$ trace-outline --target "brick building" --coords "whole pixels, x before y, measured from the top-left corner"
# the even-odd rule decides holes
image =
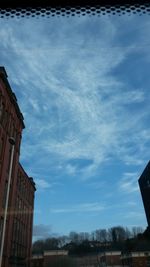
[[[96,267],[100,266],[100,255],[96,253],[92,253],[80,255],[69,255],[69,252],[66,250],[52,250],[48,251],[44,251],[44,253],[42,254],[33,255],[32,258],[32,263],[31,267],[50,267],[48,266],[55,267]]]
[[[68,255],[68,251],[64,250],[50,250],[48,251],[44,251],[44,253],[40,255],[34,255],[32,256],[32,260],[31,267],[49,267],[47,266],[56,267],[67,267],[70,262],[70,259]],[[69,264],[69,266],[75,267],[73,266]]]
[[[121,264],[121,258],[120,260],[121,255],[121,251],[107,251],[100,253],[100,262],[101,266],[106,266],[110,267],[109,266],[119,267],[123,266]]]
[[[150,265],[150,251],[134,251],[136,252],[131,252],[122,254],[121,258],[122,264],[123,267],[149,267]]]
[[[150,161],[149,161],[143,172],[140,177],[138,181],[139,183],[141,193],[144,207],[146,215],[148,226],[149,230],[150,228]]]
[[[122,267],[121,260],[121,251],[107,251],[99,253],[89,253],[81,255],[71,255],[67,252],[69,251],[61,250],[53,250],[49,251],[46,251],[45,250],[43,254],[32,255],[32,267],[50,267],[48,266],[55,267],[99,267],[99,266],[103,267],[105,266],[110,267],[114,266],[115,267]]]
[[[15,141],[14,151],[11,180],[9,199],[7,220],[6,223],[6,230],[2,266],[5,267],[30,267],[30,262],[31,252],[33,212],[34,203],[35,183],[31,177],[30,179],[19,162],[20,148],[22,134],[22,130],[25,128],[23,116],[18,105],[16,97],[11,88],[7,79],[7,74],[4,67],[0,67],[0,244],[1,246],[2,233],[4,218],[4,213],[8,183],[8,179],[12,146],[9,141],[9,137],[13,137]]]

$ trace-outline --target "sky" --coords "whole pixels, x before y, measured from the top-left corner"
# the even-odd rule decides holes
[[[138,179],[143,171],[149,160],[150,130],[149,116],[150,108],[150,55],[149,51],[150,43],[150,17],[146,15],[111,15],[91,16],[87,14],[86,16],[65,17],[21,18],[0,18],[0,65],[5,67],[10,85],[17,97],[19,105],[24,117],[25,127],[22,139],[20,161],[28,175],[33,177],[36,184],[34,215],[34,227],[33,236],[34,240],[56,234],[61,235],[67,234],[72,231],[81,232],[89,232],[103,228],[108,228],[119,225],[127,227],[139,226],[146,228],[147,224],[138,183]]]

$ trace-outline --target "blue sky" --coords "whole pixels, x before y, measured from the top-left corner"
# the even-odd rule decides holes
[[[149,116],[150,108],[150,77],[149,73],[150,65],[150,56],[149,52],[150,40],[150,20],[148,15],[96,16],[86,16],[77,17],[26,18],[0,19],[1,26],[0,33],[0,65],[5,67],[8,74],[8,78],[11,86],[16,95],[25,120],[26,127],[23,133],[20,161],[28,174],[35,179],[37,190],[35,196],[34,227],[34,238],[43,238],[51,234],[67,234],[71,231],[81,232],[85,231],[90,232],[97,229],[121,225],[130,227],[135,226],[141,226],[145,228],[147,224],[138,184],[138,179],[149,160],[150,130]]]

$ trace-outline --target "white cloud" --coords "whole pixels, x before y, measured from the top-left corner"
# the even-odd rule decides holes
[[[45,189],[53,187],[52,186],[52,185],[43,179],[38,179],[34,178],[36,179],[34,180],[36,185],[41,189]]]
[[[66,167],[66,172],[70,175],[74,175],[76,172],[76,167],[70,164],[67,164]]]
[[[133,156],[126,154],[124,158],[124,162],[128,165],[144,165],[146,161],[146,160],[139,158],[141,156],[135,155],[134,159]]]
[[[134,201],[129,201],[125,204],[127,204],[127,206],[136,207],[137,205],[138,204]]]
[[[123,177],[122,178],[119,182],[118,187],[119,185],[119,190],[120,190],[125,193],[133,193],[139,191],[139,187],[137,179],[138,175],[137,173],[124,173]]]
[[[64,20],[59,28],[56,20],[52,21],[51,32],[45,22],[39,21],[36,26],[34,20],[31,22],[20,22],[20,31],[17,24],[7,25],[3,25],[3,29],[0,33],[1,40],[4,40],[1,45],[3,50],[9,48],[9,57],[5,57],[8,62],[8,71],[9,77],[14,85],[25,88],[19,92],[20,96],[19,102],[25,118],[25,122],[27,126],[24,135],[27,136],[23,140],[21,157],[31,162],[32,158],[37,155],[37,164],[41,163],[41,150],[43,155],[48,153],[50,157],[57,158],[55,164],[60,161],[66,162],[71,159],[76,158],[92,159],[94,163],[85,168],[82,178],[89,177],[95,173],[100,165],[114,156],[128,164],[141,164],[146,160],[148,155],[144,153],[145,149],[145,142],[144,135],[148,136],[147,127],[143,128],[143,120],[149,111],[146,109],[139,113],[129,113],[125,105],[137,105],[143,102],[146,98],[143,88],[128,88],[124,81],[119,79],[111,73],[117,67],[126,60],[134,50],[134,45],[122,48],[116,41],[118,25],[109,19],[97,21],[93,20],[96,24],[103,23],[103,30],[98,30],[97,36],[87,31],[88,25],[92,26],[88,18],[72,20],[71,24]],[[71,175],[75,174],[77,170],[72,165],[67,165],[66,169]],[[142,130],[147,132],[147,134],[140,135]],[[123,187],[128,187],[127,182]],[[31,105],[34,112],[31,113]],[[10,54],[12,59],[9,63]]]
[[[44,192],[47,202],[52,208],[45,206],[49,213],[42,216],[36,216],[35,221],[40,219],[52,222],[56,228],[59,223],[58,217],[62,217],[61,227],[65,229],[66,225],[65,219],[71,222],[71,218],[78,213],[82,213],[86,216],[96,216],[99,222],[102,213],[109,210],[109,217],[116,222],[125,216],[129,224],[136,218],[140,218],[140,212],[136,213],[136,201],[139,208],[139,201],[135,199],[139,190],[137,181],[139,168],[143,169],[149,158],[149,153],[148,149],[150,140],[149,117],[149,106],[148,75],[144,80],[141,72],[139,76],[134,77],[134,71],[140,64],[136,66],[133,57],[138,60],[145,52],[144,42],[133,34],[136,25],[136,34],[139,35],[139,25],[134,18],[89,18],[85,16],[84,18],[51,19],[51,23],[47,20],[34,20],[6,21],[1,21],[0,40],[0,57],[1,65],[5,65],[10,83],[17,96],[19,105],[25,117],[26,128],[23,133],[21,153],[21,160],[27,172],[34,177],[39,192]],[[55,206],[58,200],[58,195],[52,190],[60,185],[64,185],[63,190],[56,190],[62,200],[64,196],[65,184],[68,180],[71,200],[67,195],[67,205]],[[85,181],[80,189],[84,187],[85,203],[82,203],[83,199],[78,193],[79,179]],[[132,171],[124,173],[119,182],[115,172],[120,173],[126,163],[125,168]],[[90,161],[89,165],[82,166],[71,162],[75,160]],[[46,205],[41,193],[37,197],[37,205]],[[50,230],[41,226],[37,230],[46,236]],[[144,63],[145,57],[142,57],[143,71],[147,72]],[[122,208],[126,209],[126,214],[121,214],[120,218],[116,215],[122,213]],[[129,73],[128,66],[133,65],[133,72]],[[80,204],[70,204],[75,201],[77,196]],[[107,205],[100,202],[102,198],[108,201]],[[107,183],[113,180],[113,185],[107,188]],[[142,17],[141,25],[145,31],[145,24]],[[93,202],[89,203],[89,189]],[[74,225],[81,224],[74,219]],[[53,221],[53,217],[57,217],[57,221]],[[70,181],[68,177],[76,178]],[[137,173],[133,172],[135,166]],[[118,192],[120,199],[118,204]],[[147,35],[143,34],[144,40]],[[102,192],[99,196],[98,190]],[[96,221],[92,224],[96,225]]]
[[[100,203],[94,202],[96,203],[86,203],[70,206],[72,207],[59,208],[51,209],[50,211],[53,213],[71,213],[88,212],[99,212],[104,210],[105,208],[105,206]]]
[[[106,181],[99,181],[95,182],[92,182],[88,184],[89,186],[97,190],[101,189],[101,190],[105,187],[106,183]]]
[[[37,239],[41,238],[45,238],[51,235],[52,227],[49,225],[40,224],[38,225],[33,225],[33,240],[35,241]]]
[[[128,218],[141,219],[139,218],[143,219],[144,217],[144,212],[136,211],[130,211],[132,212],[128,212],[125,216],[124,214],[124,218],[130,219]]]

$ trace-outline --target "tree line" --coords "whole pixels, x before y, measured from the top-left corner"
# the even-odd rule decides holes
[[[32,248],[33,254],[40,254],[44,252],[46,250],[67,249],[72,252],[80,252],[78,251],[88,252],[96,248],[96,242],[98,242],[105,246],[106,244],[110,244],[112,246],[116,246],[116,248],[120,248],[125,242],[132,240],[136,240],[136,238],[143,234],[143,228],[139,227],[133,227],[130,229],[127,227],[120,226],[116,226],[106,229],[95,229],[97,230],[90,232],[92,233],[86,232],[80,232],[78,233],[74,231],[72,231],[67,235],[60,236],[54,237],[49,237],[45,239],[41,239],[34,242]],[[93,247],[91,247],[91,244],[93,244]]]

